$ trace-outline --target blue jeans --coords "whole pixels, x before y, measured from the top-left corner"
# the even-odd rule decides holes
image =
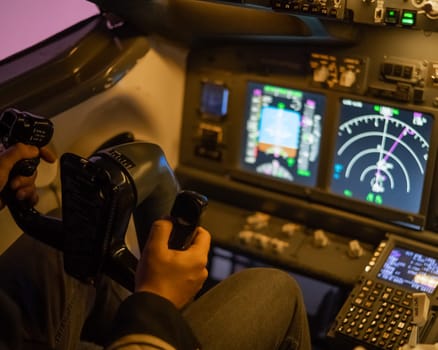
[[[0,256],[0,286],[18,305],[23,316],[24,349],[81,349],[81,338],[96,343],[103,343],[108,332],[113,317],[119,305],[129,292],[107,278],[103,278],[97,286],[86,285],[64,273],[61,253],[23,234],[7,251]],[[255,268],[242,271],[231,276],[207,292],[183,310],[183,314],[197,336],[205,350],[224,349],[254,350],[295,349],[311,350],[309,332],[304,305],[299,287],[293,279],[286,273],[276,269],[264,268]]]

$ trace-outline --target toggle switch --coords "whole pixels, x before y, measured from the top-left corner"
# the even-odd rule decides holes
[[[328,246],[329,242],[329,240],[324,230],[320,229],[316,230],[315,229],[313,236],[313,242],[316,247],[321,248]]]

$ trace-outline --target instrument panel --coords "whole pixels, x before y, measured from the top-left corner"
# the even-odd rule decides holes
[[[435,78],[437,50],[431,46],[433,39],[418,31],[407,31],[402,28],[367,27],[357,44],[333,48],[294,45],[290,47],[272,45],[222,46],[192,49],[188,59],[186,90],[181,138],[180,159],[176,174],[184,187],[195,188],[208,196],[212,205],[203,218],[218,245],[282,266],[345,285],[351,285],[358,278],[377,245],[390,233],[436,243],[438,235],[435,170],[438,145],[438,85]],[[417,50],[411,50],[409,43],[417,43]],[[321,257],[321,263],[315,265],[315,257]],[[262,218],[263,223],[252,222]]]
[[[433,45],[434,35],[389,24],[381,23],[373,26],[361,26],[357,42],[337,46],[304,44],[280,45],[258,43],[250,45],[222,45],[193,49],[188,58],[179,162],[175,172],[183,187],[196,189],[209,197],[209,209],[205,212],[202,223],[212,234],[213,250],[211,271],[214,278],[220,264],[249,265],[248,260],[275,266],[350,291],[323,334],[339,348],[349,349],[359,345],[372,349],[391,349],[406,345],[413,328],[412,303],[414,292],[425,292],[434,300],[426,326],[418,338],[427,343],[437,342],[436,299],[436,247],[438,243],[438,184],[436,180],[438,140],[438,47]],[[369,11],[378,4],[358,0],[353,6],[366,6]],[[323,317],[317,313],[309,321]],[[351,6],[346,0],[341,6]]]

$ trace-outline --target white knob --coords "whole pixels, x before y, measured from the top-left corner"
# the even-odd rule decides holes
[[[272,250],[276,253],[278,253],[280,254],[284,252],[285,248],[289,246],[289,243],[276,238],[272,238],[270,243],[271,243]]]
[[[349,242],[348,255],[353,258],[358,258],[362,256],[363,256],[364,252],[358,240],[352,240]]]
[[[324,231],[325,230],[319,229],[314,231],[314,236],[313,234],[314,240],[314,245],[319,248],[321,248],[325,247],[329,244],[329,240],[327,236]]]
[[[245,231],[241,231],[238,233],[238,237],[241,243],[245,244],[249,244],[252,240],[254,236],[254,234],[253,232],[248,230],[243,230]]]
[[[247,217],[247,223],[255,228],[259,229],[267,226],[270,218],[271,217],[267,214],[259,212],[256,212],[256,213]]]
[[[263,249],[267,249],[270,241],[270,239],[268,236],[261,234],[256,233],[255,235],[254,233],[254,239],[256,243],[259,247]]]
[[[325,65],[321,65],[313,71],[313,80],[316,82],[322,83],[324,82],[328,79],[329,75],[329,70],[327,66]]]
[[[339,81],[340,86],[347,87],[352,87],[356,80],[356,75],[353,71],[349,70],[347,70],[342,73],[341,72],[340,83]]]
[[[293,223],[287,223],[283,225],[282,224],[281,232],[285,234],[285,235],[289,237],[293,236],[293,234],[297,231],[300,226],[299,224]]]

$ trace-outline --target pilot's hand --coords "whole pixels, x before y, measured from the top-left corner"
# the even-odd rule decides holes
[[[39,156],[44,160],[52,164],[56,159],[56,155],[49,148],[45,147],[38,149],[37,147],[19,143],[5,149],[0,144],[0,191],[2,191],[8,182],[10,172],[15,164],[20,160],[34,158]],[[16,198],[20,200],[26,200],[32,205],[36,204],[38,200],[35,184],[36,172],[31,176],[27,177],[23,176],[17,176],[11,179],[10,186],[16,193]],[[0,199],[0,209],[3,209],[5,203]]]
[[[192,244],[188,249],[183,251],[168,249],[168,242],[172,228],[172,223],[167,220],[157,220],[152,226],[149,239],[144,248],[137,269],[135,283],[135,292],[145,291],[157,294],[171,301],[177,308],[181,308],[194,298],[196,294],[201,288],[208,275],[207,264],[211,238],[209,232],[202,227],[198,227],[196,236]]]

